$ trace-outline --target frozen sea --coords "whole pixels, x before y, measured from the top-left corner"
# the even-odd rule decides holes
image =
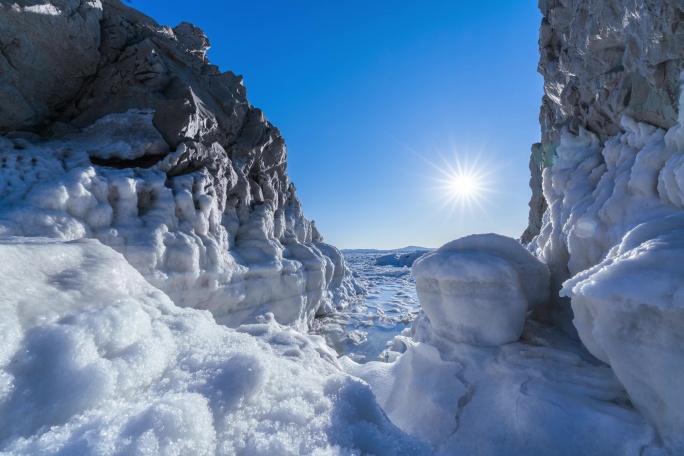
[[[315,320],[312,332],[324,336],[328,344],[334,348],[340,356],[345,355],[360,363],[384,359],[384,352],[390,342],[405,329],[409,327],[418,314],[419,308],[414,279],[411,274],[410,267],[414,261],[429,250],[411,250],[403,249],[386,251],[368,250],[347,250],[343,252],[347,265],[351,268],[356,279],[366,290],[365,294],[345,309]]]

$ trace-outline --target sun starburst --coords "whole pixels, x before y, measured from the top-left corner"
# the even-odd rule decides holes
[[[455,153],[454,159],[450,161],[442,158],[442,166],[432,166],[439,171],[440,176],[434,179],[438,182],[438,189],[445,197],[445,204],[454,205],[464,208],[472,209],[476,206],[482,208],[482,203],[493,189],[491,174],[486,166],[480,163],[477,158],[470,158],[464,154]]]

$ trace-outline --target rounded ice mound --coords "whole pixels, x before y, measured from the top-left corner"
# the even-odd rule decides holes
[[[496,346],[515,341],[520,337],[528,309],[548,301],[550,289],[550,274],[546,265],[539,260],[514,239],[495,234],[470,235],[453,241],[422,257],[415,262],[412,271],[415,278],[420,305],[430,321],[435,335],[448,341],[468,343],[473,345]]]
[[[658,219],[638,226],[627,234],[620,245],[612,251],[603,262],[565,282],[561,293],[571,297],[575,325],[582,341],[592,354],[609,364],[635,404],[657,427],[670,446],[675,448],[678,455],[684,448],[684,438],[681,431],[684,427],[684,335],[684,267],[682,263],[684,252],[684,213],[662,219]]]

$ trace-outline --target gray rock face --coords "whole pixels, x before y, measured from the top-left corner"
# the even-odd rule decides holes
[[[541,24],[539,43],[540,58],[538,70],[544,78],[544,92],[540,115],[542,141],[539,150],[533,153],[534,168],[531,184],[533,195],[530,210],[530,225],[522,239],[528,241],[539,232],[545,205],[538,202],[543,199],[541,187],[541,170],[549,166],[555,156],[562,130],[566,128],[577,136],[581,127],[596,135],[603,145],[607,139],[625,130],[621,127],[621,117],[626,115],[635,120],[666,129],[674,126],[677,120],[680,75],[684,67],[684,3],[679,1],[653,0],[638,1],[622,0],[603,1],[599,0],[539,0],[539,7],[544,17]]]
[[[115,0],[58,0],[22,1],[0,4],[0,131],[13,140],[0,140],[0,155],[4,158],[0,179],[22,190],[7,195],[15,201],[27,200],[24,209],[0,204],[0,233],[68,238],[94,237],[120,251],[152,284],[165,290],[180,305],[210,309],[219,321],[236,325],[256,312],[273,311],[281,323],[307,324],[319,309],[340,305],[355,292],[350,275],[338,250],[324,243],[314,224],[303,217],[302,206],[286,173],[287,151],[283,137],[258,108],[250,106],[241,77],[210,64],[206,56],[209,41],[201,30],[185,22],[172,29]],[[49,194],[31,199],[35,184],[41,181],[56,192],[65,187],[67,200],[87,198],[79,203],[48,205]],[[67,180],[80,172],[80,190],[73,192]],[[51,219],[56,209],[68,225],[37,221]],[[45,161],[56,163],[51,171],[44,166]],[[55,179],[51,184],[44,179],[48,174]],[[92,215],[97,206],[101,216]],[[272,306],[281,301],[279,311]]]
[[[63,0],[45,1],[18,0],[0,3],[0,101],[0,132],[45,126],[65,104],[74,98],[86,80],[96,73],[100,59],[98,48],[100,41],[100,21],[103,12],[101,0]]]
[[[544,16],[540,31],[540,56],[539,71],[544,78],[544,95],[540,117],[542,128],[542,144],[558,144],[562,127],[567,127],[576,135],[580,126],[597,135],[602,142],[621,131],[620,120],[623,115],[665,129],[676,123],[679,88],[679,77],[684,65],[684,4],[677,1],[653,0],[640,1],[616,0],[612,1],[540,0],[539,6]]]

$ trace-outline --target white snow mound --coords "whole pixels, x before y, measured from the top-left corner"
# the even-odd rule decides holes
[[[234,330],[216,324],[209,312],[176,307],[166,295],[153,287],[118,253],[94,240],[63,241],[40,238],[0,238],[0,376],[0,453],[10,455],[46,454],[249,455],[340,454],[427,454],[427,448],[392,425],[377,404],[367,385],[346,375],[323,357],[333,360],[321,337],[303,335],[270,319]]]
[[[528,310],[547,301],[549,297],[549,272],[546,266],[514,239],[494,234],[470,235],[453,241],[422,257],[414,263],[412,272],[416,280],[417,293],[423,310],[429,319],[433,330],[438,337],[455,342],[486,346],[495,346],[515,341],[520,337]]]

